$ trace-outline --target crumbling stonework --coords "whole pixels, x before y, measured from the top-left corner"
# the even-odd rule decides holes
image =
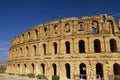
[[[75,78],[76,76],[86,78],[91,78],[93,79],[99,76],[100,77],[107,79],[108,75],[116,75],[120,74],[120,25],[120,21],[117,22],[119,23],[115,23],[114,18],[105,14],[102,14],[98,16],[86,16],[81,18],[74,17],[57,20],[43,24],[38,25],[20,34],[14,38],[11,42],[11,47],[10,45],[8,60],[6,73],[24,74],[33,73],[37,74],[46,75],[47,77],[51,77],[52,75],[56,75],[60,76],[61,80],[69,79],[71,80]]]

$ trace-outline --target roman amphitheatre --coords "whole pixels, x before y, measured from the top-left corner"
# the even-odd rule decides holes
[[[74,80],[75,78],[76,77],[85,79],[90,80],[96,80],[96,78],[104,78],[105,80],[109,80],[109,76],[114,75],[119,75],[120,73],[120,20],[116,23],[113,16],[110,16],[106,14],[99,14],[101,15],[93,16],[83,16],[82,18],[74,17],[66,18],[49,22],[44,23],[33,27],[22,33],[16,36],[12,39],[9,51],[8,59],[7,64],[7,68],[6,72],[8,73],[21,74],[25,74],[34,73],[35,75],[39,75],[38,74],[47,76],[49,80],[51,80],[52,75],[56,75],[60,77],[60,80]]]

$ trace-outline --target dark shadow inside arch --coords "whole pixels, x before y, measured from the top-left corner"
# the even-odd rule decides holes
[[[87,78],[86,75],[86,65],[83,63],[82,62],[79,66],[80,72],[80,78],[82,79],[86,79]]]
[[[94,49],[95,53],[100,53],[101,51],[101,47],[100,40],[96,39],[95,41],[94,39]]]
[[[102,79],[104,77],[103,74],[103,65],[101,63],[97,63],[96,66],[96,74],[97,76],[98,74],[97,79],[99,75]]]
[[[43,44],[44,55],[46,55],[46,44]]]
[[[120,65],[117,63],[116,62],[113,66],[114,75],[120,75]]]
[[[85,53],[85,44],[83,40],[80,40],[79,43],[79,53]]]
[[[53,66],[54,75],[58,74],[57,73],[57,68],[56,64],[51,65]]]
[[[53,43],[54,49],[54,54],[57,54],[57,43],[55,43],[57,42]]]
[[[42,63],[41,65],[42,69],[42,74],[45,75],[45,64]]]
[[[69,54],[70,54],[70,42],[66,41],[65,43],[66,47],[66,53]]]
[[[111,52],[117,52],[117,48],[116,41],[115,39],[111,39],[110,42],[110,48]]]
[[[69,80],[70,78],[70,66],[67,62],[67,64],[65,64],[66,70],[66,76]]]

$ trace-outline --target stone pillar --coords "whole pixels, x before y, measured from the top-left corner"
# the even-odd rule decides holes
[[[90,52],[89,50],[90,53],[94,53],[94,45],[93,38],[89,38],[89,48]]]
[[[90,47],[89,44],[90,46],[89,41],[89,36],[86,40],[85,38],[85,53],[89,53],[90,49],[88,48]]]
[[[105,37],[105,46],[106,52],[111,52],[110,49],[110,42],[108,37]]]
[[[105,52],[105,45],[104,38],[105,37],[101,38],[100,42],[101,44],[101,52]]]

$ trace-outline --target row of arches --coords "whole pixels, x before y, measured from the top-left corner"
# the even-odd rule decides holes
[[[80,40],[78,43],[78,52],[81,53],[86,53],[86,48],[85,41],[84,40]],[[101,43],[99,39],[96,39],[92,42],[94,42],[94,52],[97,53],[101,53]],[[117,50],[117,43],[115,39],[111,39],[109,40],[110,50],[112,52],[117,52],[118,48]],[[26,54],[26,56],[27,56],[31,55],[29,53],[29,48],[27,45],[25,51],[21,48],[18,50],[17,48],[15,51],[12,52],[17,53],[18,53],[19,50],[19,56],[20,54],[22,57],[22,54]],[[59,53],[58,50],[59,52],[59,44],[57,42],[53,42],[52,46],[54,47],[50,49],[53,49],[53,53],[51,54],[55,54],[55,55]],[[66,54],[70,54],[71,52],[71,43],[68,41],[67,41],[63,44],[65,44],[65,52]],[[32,52],[33,56],[37,56],[37,46],[35,45],[33,45]],[[46,55],[47,53],[47,46],[44,42],[42,45],[43,54]],[[18,54],[15,55],[17,56]]]
[[[63,24],[62,22],[61,24],[43,25],[39,27],[33,28],[35,29],[30,30],[27,32],[23,33],[20,35],[19,35],[15,38],[14,39],[12,42],[12,45],[14,45],[18,43],[18,44],[23,42],[26,41],[33,39],[37,39],[42,37],[49,36],[56,34],[67,33],[71,33],[72,31],[74,32],[81,33],[79,32],[83,31],[87,32],[88,31],[94,34],[101,33],[99,32],[103,30],[106,31],[108,32],[106,33],[115,34],[114,27],[115,29],[114,25],[114,21],[110,20],[104,20],[104,23],[100,23],[96,20],[92,20],[90,21],[79,21],[76,23],[71,22],[65,23]],[[89,27],[87,26],[86,25],[86,24],[90,26]]]
[[[36,67],[36,65],[32,63],[29,67],[25,64],[23,64],[23,67],[22,65],[19,64],[18,63],[16,68],[19,68],[15,70],[18,70],[18,73],[21,74],[20,71],[21,71],[24,70],[23,71],[24,74],[31,73],[35,73]],[[79,72],[80,78],[86,79],[87,77],[87,71],[89,70],[86,65],[85,63],[80,63],[82,64],[79,64],[78,68],[79,66]],[[100,77],[103,78],[104,76],[104,69],[105,71],[103,64],[101,63],[97,63],[95,66],[94,64],[96,73],[96,78]],[[63,72],[65,72],[66,77],[69,79],[71,79],[71,75],[73,74],[71,74],[73,69],[70,68],[74,68],[70,66],[73,66],[68,63],[67,63],[64,65],[64,69],[65,68]],[[118,63],[114,63],[113,66],[113,74],[115,75],[119,75],[120,73],[120,65]],[[47,65],[43,63],[41,63],[39,68],[38,69],[41,73],[41,75],[46,75],[46,70],[48,73],[46,66],[47,68]],[[53,63],[52,66],[49,67],[52,68],[53,74],[51,75],[60,75],[58,73],[58,68],[61,69],[59,67],[61,66],[59,66],[55,63]],[[29,68],[30,68],[28,73],[27,71],[28,67]],[[13,66],[9,66],[7,67],[11,67]],[[21,69],[21,65],[22,66],[22,69],[22,70]],[[77,75],[79,74],[75,74],[73,75]],[[62,72],[62,70],[59,70],[60,71]]]

